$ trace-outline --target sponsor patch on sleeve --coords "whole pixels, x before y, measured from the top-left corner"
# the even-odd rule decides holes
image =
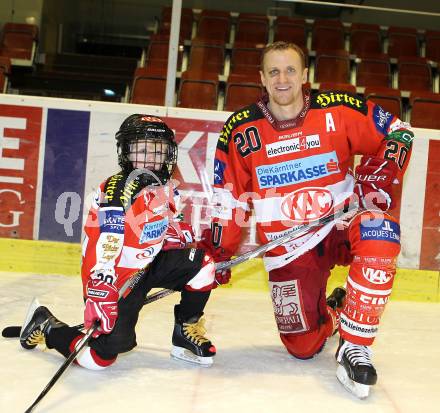
[[[146,223],[143,228],[140,238],[139,242],[140,244],[148,242],[159,239],[163,235],[167,229],[169,224],[168,217],[160,220]]]
[[[392,242],[400,244],[400,226],[396,223],[392,221],[385,219],[374,219],[376,220],[365,221],[360,224],[360,228],[361,240],[379,240]]]
[[[394,141],[402,143],[407,149],[411,148],[414,137],[414,135],[412,131],[408,130],[398,130],[391,132],[387,137],[386,135],[385,140],[390,141]]]
[[[224,180],[224,173],[226,166],[226,164],[220,160],[216,158],[214,161],[214,184],[217,184],[222,185]]]
[[[373,118],[376,128],[381,134],[386,135],[388,134],[388,132],[393,116],[390,112],[385,111],[382,107],[376,104],[374,107],[373,112]]]
[[[98,213],[99,218],[100,231],[109,233],[124,234],[125,217],[124,212],[122,208],[118,209],[112,208],[101,209]]]

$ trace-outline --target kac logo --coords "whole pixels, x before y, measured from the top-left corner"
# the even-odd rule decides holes
[[[329,214],[333,206],[333,200],[331,192],[325,189],[318,187],[308,187],[293,192],[286,196],[281,205],[281,210],[284,216],[293,221],[299,223],[319,219]]]

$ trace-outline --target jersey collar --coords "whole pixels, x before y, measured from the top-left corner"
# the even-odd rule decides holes
[[[301,126],[310,107],[310,89],[306,88],[308,89],[303,89],[303,108],[296,118],[287,120],[280,121],[276,119],[272,113],[268,108],[267,103],[268,105],[269,98],[267,94],[263,95],[262,98],[257,101],[256,104],[266,119],[275,129],[280,131]]]

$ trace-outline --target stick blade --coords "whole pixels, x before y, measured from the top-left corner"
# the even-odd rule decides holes
[[[20,337],[21,327],[22,326],[6,326],[2,331],[2,336],[6,338],[16,338]]]

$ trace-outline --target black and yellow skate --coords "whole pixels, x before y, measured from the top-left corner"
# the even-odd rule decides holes
[[[172,346],[171,356],[178,359],[208,367],[213,364],[213,357],[216,353],[216,349],[209,339],[205,337],[206,331],[204,324],[204,320],[201,316],[196,316],[184,322],[176,316],[172,339],[173,348]]]
[[[35,309],[31,306],[28,313],[20,334],[20,343],[22,347],[28,350],[34,349],[39,344],[46,344],[46,338],[47,336],[53,328],[59,328],[67,325],[60,321],[44,306],[40,306]]]

